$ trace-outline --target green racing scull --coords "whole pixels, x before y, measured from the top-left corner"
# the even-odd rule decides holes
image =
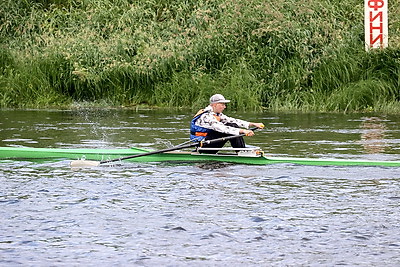
[[[211,161],[241,164],[263,165],[281,163],[323,166],[372,166],[395,167],[400,167],[400,161],[389,161],[354,159],[347,159],[336,158],[332,159],[326,158],[306,158],[286,157],[266,156],[263,151],[256,147],[251,147],[243,149],[232,149],[228,148],[218,149],[218,154],[199,153],[202,152],[207,152],[206,149],[199,148],[192,152],[180,151],[172,151],[125,159],[131,162],[202,162]],[[16,147],[0,147],[0,160],[73,160],[116,161],[121,158],[152,152],[152,150],[138,148],[116,149],[59,148],[38,148]]]

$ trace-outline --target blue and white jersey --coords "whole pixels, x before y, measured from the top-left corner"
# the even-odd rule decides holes
[[[235,124],[239,127],[248,129],[250,122],[226,116],[222,113],[216,114],[213,110],[211,106],[207,106],[204,110],[199,111],[195,116],[191,123],[191,139],[198,137],[196,140],[200,140],[204,139],[207,134],[211,131],[215,131],[227,134],[234,135],[239,135],[241,129],[229,126],[225,124]]]

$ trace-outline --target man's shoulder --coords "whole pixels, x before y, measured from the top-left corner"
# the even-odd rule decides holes
[[[212,112],[212,108],[209,106],[203,109],[201,109],[193,116],[194,118],[199,116],[211,114]]]
[[[195,118],[203,114],[204,112],[205,114],[205,110],[204,109],[200,109],[193,117]]]

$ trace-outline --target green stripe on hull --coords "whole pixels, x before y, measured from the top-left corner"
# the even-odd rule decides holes
[[[372,166],[395,167],[400,167],[400,161],[373,161],[367,160],[345,159],[328,159],[306,158],[302,158],[280,157],[268,157],[266,158],[271,164],[276,163],[286,163],[302,165],[325,166]]]
[[[93,160],[112,159],[132,155],[148,152],[148,150],[134,148],[130,149],[71,149],[39,148],[22,148],[4,147],[0,147],[0,159],[65,159],[75,159],[73,160],[84,158]]]

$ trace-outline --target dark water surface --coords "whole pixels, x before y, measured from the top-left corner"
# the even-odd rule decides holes
[[[400,168],[364,167],[319,167],[284,164],[257,166],[226,164],[185,164],[133,163],[80,170],[70,170],[68,161],[51,162],[0,161],[0,266],[224,266],[333,266],[337,265],[358,266],[400,266]],[[165,148],[168,140],[175,145],[187,140],[190,112],[132,111],[120,110],[48,111],[28,111],[0,110],[0,146],[122,148],[133,146],[148,148]],[[400,120],[397,116],[325,114],[289,114],[252,113],[234,115],[248,120],[265,123],[268,128],[245,140],[250,144],[262,147],[268,155],[311,157],[331,157],[384,160],[399,160]]]

